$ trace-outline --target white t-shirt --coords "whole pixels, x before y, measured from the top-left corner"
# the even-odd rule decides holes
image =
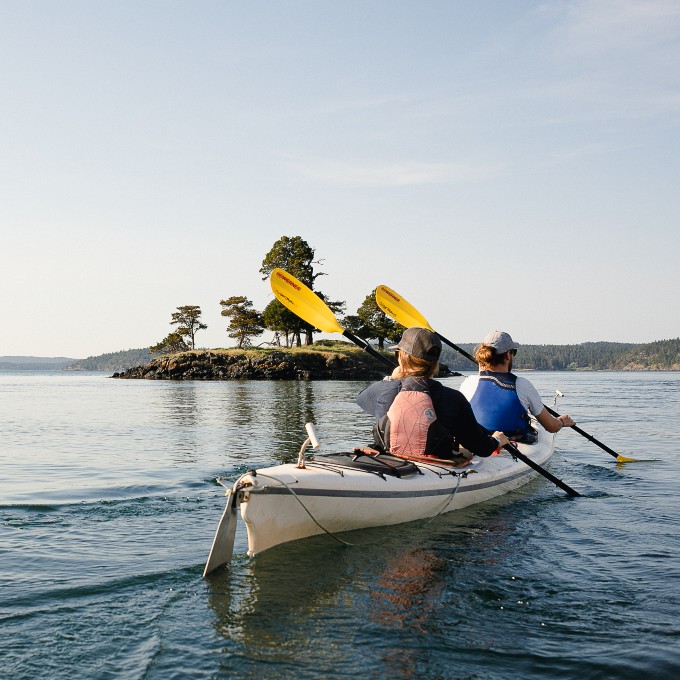
[[[516,389],[517,395],[521,403],[530,414],[536,416],[543,410],[544,406],[541,398],[538,392],[531,382],[525,378],[517,376],[516,383]],[[466,378],[458,389],[466,398],[470,402],[475,394],[479,381],[479,375],[473,375]]]

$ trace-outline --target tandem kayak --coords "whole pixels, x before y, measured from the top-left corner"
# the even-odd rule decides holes
[[[391,525],[431,518],[491,499],[517,489],[535,477],[537,472],[507,451],[488,458],[473,457],[464,467],[454,467],[443,462],[410,461],[383,454],[370,456],[357,449],[350,453],[315,455],[313,460],[304,461],[303,448],[316,437],[308,425],[310,436],[304,443],[300,461],[253,470],[240,477],[227,492],[226,507],[218,526],[204,573],[206,575],[231,559],[238,511],[247,529],[248,555],[253,556],[280,544],[324,533],[335,534],[365,528]],[[522,454],[538,465],[546,463],[553,453],[555,436],[534,423],[539,435],[536,444],[516,444]]]

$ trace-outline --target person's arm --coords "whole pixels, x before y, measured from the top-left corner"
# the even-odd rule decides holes
[[[358,405],[366,412],[379,419],[386,414],[399,389],[400,383],[397,379],[396,380],[380,381],[372,384],[359,393],[356,400]]]
[[[558,432],[562,427],[575,425],[574,421],[567,414],[556,417],[552,416],[545,407],[537,390],[533,384],[528,380],[522,377],[518,377],[516,385],[518,396],[523,405],[532,414],[533,414],[546,431],[553,433]]]
[[[483,457],[487,457],[491,455],[500,448],[510,443],[505,434],[499,431],[490,436],[484,428],[482,428],[476,420],[471,407],[467,400],[463,397],[459,402],[458,406],[456,438],[461,445],[474,454]]]
[[[565,414],[555,417],[550,414],[544,406],[543,408],[536,417],[538,421],[543,427],[547,431],[554,434],[566,426],[571,428],[575,423],[569,415]]]

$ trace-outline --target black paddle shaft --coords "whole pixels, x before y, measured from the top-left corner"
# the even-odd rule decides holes
[[[516,446],[509,444],[503,447],[510,452],[514,456],[538,472],[547,479],[566,492],[570,496],[578,497],[582,495],[576,491],[561,480],[556,477],[519,451]]]
[[[367,351],[370,355],[384,363],[387,366],[393,369],[398,365],[373,348],[368,342],[360,338],[348,330],[344,329],[342,334],[355,344]]]
[[[601,448],[606,452],[618,459],[619,455],[609,447],[603,443],[598,440],[593,436],[583,430],[576,425],[569,426],[582,436],[590,441],[594,444]],[[559,414],[548,406],[545,406],[546,410],[555,417],[559,417]]]

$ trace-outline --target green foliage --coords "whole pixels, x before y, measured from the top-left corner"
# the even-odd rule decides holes
[[[357,316],[349,316],[345,318],[345,327],[364,339],[374,339],[378,341],[378,348],[383,351],[385,339],[397,342],[406,328],[391,319],[381,310],[377,303],[374,290],[371,294],[367,295],[364,301],[357,311]]]
[[[363,335],[364,324],[361,318],[357,315],[347,315],[342,319],[341,324],[343,327],[359,337],[366,338],[370,336]]]
[[[513,368],[519,370],[680,370],[680,338],[643,344],[603,342],[592,342],[575,345],[522,345],[513,361]],[[442,354],[442,362],[448,365],[451,370],[476,371],[475,364],[445,345]],[[455,343],[462,349],[472,354],[476,345],[467,343]]]
[[[66,357],[45,357],[23,356],[0,356],[0,371],[29,371],[58,370],[77,367],[78,360]]]
[[[233,296],[220,301],[220,304],[223,308],[220,315],[230,317],[230,322],[227,330],[229,337],[236,339],[238,350],[251,345],[250,338],[261,335],[265,329],[263,323],[263,315],[253,308],[253,303],[244,296]]]
[[[319,263],[314,261],[315,251],[301,236],[281,236],[274,244],[263,260],[260,272],[265,280],[270,276],[272,271],[277,268],[283,269],[297,278],[312,290],[315,279],[322,273],[315,273],[313,265]],[[265,311],[265,324],[268,329],[272,330],[277,334],[284,334],[288,347],[290,336],[296,344],[300,347],[302,332],[306,337],[306,344],[313,342],[313,328],[308,324],[293,314],[294,319],[286,317],[283,310],[289,311],[276,299]],[[269,324],[269,319],[273,319],[274,326]]]
[[[275,268],[280,268],[291,274],[312,289],[314,282],[322,273],[315,273],[313,265],[320,263],[314,261],[315,250],[300,236],[289,237],[283,235],[272,247],[263,260],[260,271],[263,275],[263,280],[267,279]]]
[[[320,347],[318,348],[339,349],[346,350],[348,349],[355,350],[356,346],[353,342],[342,340],[321,339],[314,342],[313,344],[313,348]]]
[[[312,290],[314,290],[314,282],[323,272],[314,272],[314,265],[321,262],[314,260],[315,250],[300,236],[282,236],[272,247],[263,260],[260,271],[263,275],[263,280],[267,279],[275,268],[283,269],[294,276]],[[281,310],[285,308],[278,301],[274,301],[272,310],[268,307],[264,312],[265,326],[276,333],[285,335],[287,347],[291,335],[296,345],[301,346],[301,335],[305,334],[305,345],[313,344],[313,336],[314,328],[293,314],[294,320],[286,318]],[[329,301],[320,291],[314,291],[329,307],[335,313],[344,311],[345,303],[340,301]]]
[[[190,341],[190,348],[195,349],[195,336],[198,331],[209,327],[200,321],[202,312],[199,306],[191,305],[177,306],[177,312],[172,313],[170,325],[177,325],[176,332],[180,334],[183,338],[188,337]]]
[[[77,370],[98,371],[122,371],[136,366],[143,365],[149,362],[151,358],[149,349],[143,348],[139,349],[132,349],[93,356],[78,361],[68,366],[69,369]]]
[[[149,353],[153,355],[163,355],[172,354],[189,350],[190,349],[189,345],[185,342],[184,337],[180,332],[171,332],[163,340],[149,348]]]
[[[539,370],[667,370],[680,371],[680,338],[643,344],[599,342],[576,345],[522,345],[514,361],[514,367],[520,370],[534,369]],[[66,363],[68,369],[113,371],[121,371],[148,363],[150,359],[150,349],[131,349],[91,357],[77,361],[62,358],[54,359],[31,357],[0,357],[0,362],[11,360],[12,364],[2,365],[3,370],[52,369],[63,368]],[[452,370],[469,372],[476,371],[476,365],[445,345],[440,360]],[[337,339],[324,339],[315,341],[314,346],[325,349],[334,348],[351,350],[357,346],[347,341]],[[472,354],[476,345],[469,343],[455,343],[460,347]],[[186,343],[182,351],[188,349]]]
[[[299,347],[301,344],[300,337],[301,321],[299,317],[285,307],[275,298],[268,304],[263,313],[263,323],[265,327],[275,333],[275,343],[279,343],[282,335],[285,339],[285,346],[290,347],[295,338]]]
[[[343,314],[346,306],[346,302],[342,301],[333,301],[329,299],[326,295],[320,292],[316,291],[316,295],[322,300],[335,315]]]

